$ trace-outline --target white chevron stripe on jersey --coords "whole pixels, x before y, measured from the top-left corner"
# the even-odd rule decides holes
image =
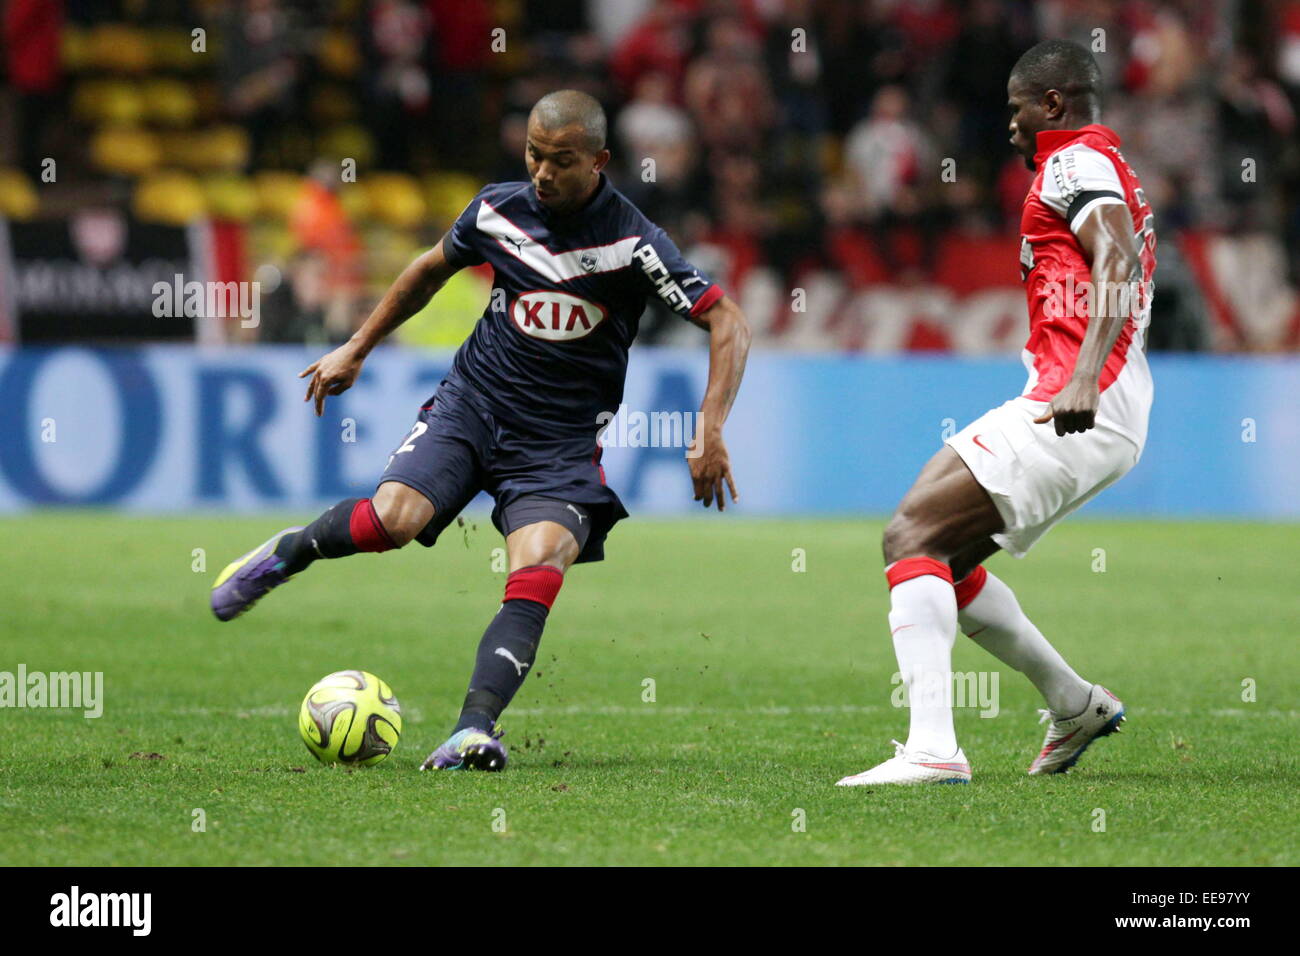
[[[559,283],[581,276],[618,270],[629,266],[633,260],[633,251],[641,236],[626,237],[612,244],[558,253],[553,253],[503,216],[486,201],[481,201],[475,222],[478,230],[493,237],[505,250],[544,278]]]

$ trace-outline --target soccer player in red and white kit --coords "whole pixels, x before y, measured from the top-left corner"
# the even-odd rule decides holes
[[[1030,334],[1023,355],[1030,376],[1022,394],[983,415],[953,437],[925,466],[884,532],[883,547],[891,600],[889,624],[910,707],[910,734],[891,759],[839,782],[841,786],[970,782],[971,768],[956,739],[951,706],[951,656],[957,629],[1032,681],[1046,701],[1051,722],[1042,750],[1028,770],[1031,775],[1063,772],[1072,766],[1092,741],[1117,729],[1126,711],[1116,696],[1077,675],[1023,612],[1010,588],[980,565],[999,548],[1021,558],[1053,525],[1131,470],[1143,450],[1153,389],[1143,344],[1156,257],[1151,213],[1136,175],[1119,152],[1119,135],[1099,123],[1101,74],[1090,52],[1073,43],[1051,39],[1035,46],[1016,63],[1008,82],[1011,142],[1037,174],[1023,206],[1020,258],[1030,317]]]

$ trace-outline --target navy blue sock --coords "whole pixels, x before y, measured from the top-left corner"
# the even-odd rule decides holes
[[[475,667],[455,732],[471,727],[490,733],[499,716],[520,688],[533,664],[549,611],[545,605],[531,600],[515,599],[504,602],[483,635],[478,648]]]
[[[351,516],[357,504],[364,499],[352,498],[340,502],[323,513],[301,531],[285,535],[277,544],[275,554],[285,560],[287,574],[296,574],[311,564],[317,557],[334,558],[347,556],[357,553],[358,549],[350,530]]]

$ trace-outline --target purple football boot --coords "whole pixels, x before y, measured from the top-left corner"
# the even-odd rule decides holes
[[[244,612],[269,591],[288,580],[290,576],[284,573],[284,560],[275,554],[276,545],[285,534],[301,531],[302,527],[292,527],[283,530],[255,549],[228,565],[217,578],[211,593],[211,606],[218,620],[228,621]]]
[[[422,763],[420,770],[436,769],[502,771],[507,763],[507,750],[499,740],[504,731],[497,730],[492,734],[473,728],[467,728],[454,734]]]

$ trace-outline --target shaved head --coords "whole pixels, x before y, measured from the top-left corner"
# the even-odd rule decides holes
[[[601,182],[601,172],[611,156],[605,145],[607,126],[605,114],[599,102],[588,94],[575,90],[559,90],[546,95],[537,102],[529,115],[524,158],[537,202],[556,213],[565,214],[581,209],[594,194]]]
[[[1089,51],[1077,43],[1055,39],[1041,42],[1022,55],[1013,68],[1008,81],[1008,105],[1011,115],[1009,125],[1012,146],[1021,154],[1030,169],[1035,169],[1038,133],[1049,130],[1074,129],[1100,121],[1100,106],[1102,79],[1098,65]]]
[[[1091,53],[1081,45],[1065,40],[1053,39],[1041,42],[1022,55],[1011,71],[1011,80],[1030,95],[1041,96],[1049,90],[1057,90],[1063,95],[1068,110],[1081,116],[1090,117],[1099,113],[1102,82],[1100,70]]]
[[[558,132],[568,127],[579,127],[583,132],[583,143],[589,152],[597,153],[604,149],[607,135],[607,123],[604,110],[595,98],[581,91],[566,89],[547,94],[536,103],[530,114],[530,120],[535,120],[540,129],[550,132]]]

